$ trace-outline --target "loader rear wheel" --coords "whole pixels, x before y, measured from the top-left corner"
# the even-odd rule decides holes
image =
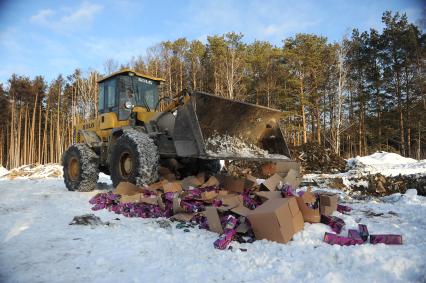
[[[112,150],[110,161],[110,170],[112,182],[114,187],[118,185],[121,182],[129,182],[138,185],[149,184],[155,182],[158,178],[159,154],[156,146],[151,138],[147,134],[136,131],[131,131],[122,135],[117,141]]]
[[[69,191],[76,191],[85,192],[94,190],[96,187],[99,174],[98,161],[99,159],[95,152],[90,149],[86,144],[76,144],[69,147],[67,151],[63,155],[62,161],[64,181],[66,186]]]

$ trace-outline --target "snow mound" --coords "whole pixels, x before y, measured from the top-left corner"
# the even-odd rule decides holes
[[[1,166],[0,167],[0,178],[8,174],[9,172],[7,169]]]
[[[376,152],[376,153],[366,156],[361,157],[359,156],[356,157],[348,160],[348,164],[352,163],[356,164],[359,163],[367,165],[372,165],[395,164],[409,164],[418,163],[418,161],[414,159],[410,158],[407,158],[395,153],[381,152]]]
[[[20,167],[12,169],[6,174],[2,178],[14,179],[17,178],[40,179],[52,177],[55,178],[62,177],[63,172],[61,164],[48,164],[42,165],[36,164],[24,165]]]
[[[385,176],[407,175],[416,174],[426,174],[426,160],[422,160],[418,161],[414,159],[405,157],[395,153],[383,152],[376,152],[376,153],[366,156],[361,157],[359,156],[352,158],[347,161],[347,166],[349,170],[354,170],[361,174],[373,174],[380,173]]]

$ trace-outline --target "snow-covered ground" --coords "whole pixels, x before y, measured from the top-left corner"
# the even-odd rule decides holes
[[[14,180],[0,179],[0,282],[328,282],[426,282],[426,198],[409,191],[404,195],[397,194],[383,198],[364,201],[353,200],[341,192],[341,197],[354,209],[348,216],[335,212],[336,216],[343,217],[347,227],[341,233],[347,236],[347,229],[356,228],[358,223],[366,223],[371,234],[387,233],[403,235],[404,244],[400,246],[372,245],[341,247],[323,243],[324,232],[332,230],[326,225],[305,223],[305,229],[295,235],[294,240],[284,245],[263,240],[250,244],[231,243],[233,250],[220,251],[213,248],[213,243],[218,234],[192,227],[188,233],[176,228],[174,223],[164,219],[127,218],[107,211],[98,211],[93,213],[111,225],[89,226],[68,225],[75,216],[91,213],[89,199],[98,192],[83,193],[66,191],[62,178],[52,178],[33,180],[18,177]],[[106,176],[102,176],[100,182],[109,182]]]
[[[407,158],[402,156],[395,153],[381,152],[377,152],[371,155],[362,157],[357,157],[349,159],[347,163],[350,171],[356,171],[360,173],[372,174],[379,173],[385,176],[389,176],[413,174],[426,174],[426,160],[421,160],[419,161],[411,158]]]

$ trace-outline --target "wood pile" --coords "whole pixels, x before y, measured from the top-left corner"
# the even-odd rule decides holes
[[[293,159],[295,159],[301,163],[302,167],[303,173],[330,173],[345,172],[346,162],[343,158],[339,156],[330,149],[325,148],[319,144],[313,143],[307,143],[300,146],[291,149]]]

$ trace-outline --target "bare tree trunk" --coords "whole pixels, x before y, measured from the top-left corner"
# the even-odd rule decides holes
[[[307,143],[307,137],[306,120],[305,112],[304,97],[304,90],[303,79],[301,79],[300,86],[300,94],[301,112],[302,118],[303,136],[303,143]]]

